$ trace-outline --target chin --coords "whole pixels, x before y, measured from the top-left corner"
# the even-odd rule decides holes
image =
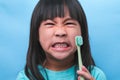
[[[61,54],[58,56],[54,56],[55,59],[59,61],[63,61],[67,60],[72,59],[72,56],[74,59],[74,55],[72,55],[68,54],[70,55],[63,54],[65,55]]]

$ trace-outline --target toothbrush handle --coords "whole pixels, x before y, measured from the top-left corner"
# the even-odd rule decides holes
[[[80,77],[80,80],[84,80],[84,78],[82,77]]]
[[[82,64],[81,51],[80,47],[78,46],[77,45],[78,55],[78,60],[79,70],[81,70]]]
[[[79,70],[83,70],[81,69],[82,65],[82,61],[81,52],[80,46],[77,46],[78,54],[78,60]],[[80,77],[80,80],[84,80],[84,78],[82,77]]]

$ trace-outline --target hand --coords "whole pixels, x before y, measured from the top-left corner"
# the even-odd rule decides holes
[[[82,66],[82,71],[78,70],[77,73],[79,76],[78,75],[78,80],[80,80],[81,75],[85,80],[95,80],[90,73],[85,66]]]

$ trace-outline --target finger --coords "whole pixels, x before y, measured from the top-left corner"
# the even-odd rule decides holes
[[[82,71],[88,72],[89,73],[88,69],[84,66],[82,66]]]
[[[84,66],[82,66],[82,71],[84,71],[88,73],[89,74],[84,75],[87,76],[89,76],[89,79],[87,80],[95,80],[91,75],[87,68]]]
[[[79,75],[83,77],[88,80],[92,80],[91,79],[93,80],[93,78],[90,73],[83,71],[78,70],[77,72],[78,74]]]
[[[80,80],[80,76],[78,76],[78,80]]]

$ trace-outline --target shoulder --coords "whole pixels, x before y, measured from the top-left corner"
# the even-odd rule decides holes
[[[95,79],[96,80],[107,80],[105,75],[103,71],[99,68],[95,66],[94,66],[91,72],[91,74]]]
[[[16,80],[29,80],[25,74],[25,71],[23,70],[19,72],[17,77]]]

